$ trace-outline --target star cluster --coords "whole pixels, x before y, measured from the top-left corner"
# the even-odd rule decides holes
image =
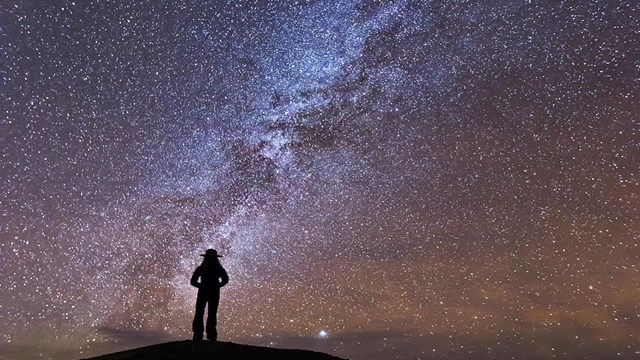
[[[272,346],[307,348],[356,359],[605,358],[636,359],[640,353],[640,255],[639,236],[640,92],[639,7],[632,1],[434,1],[430,0],[150,1],[7,1],[0,4],[0,325],[0,359],[61,359],[85,357],[156,342],[189,338],[196,290],[188,282],[204,248],[217,248],[232,281],[222,290],[218,330],[222,340]]]

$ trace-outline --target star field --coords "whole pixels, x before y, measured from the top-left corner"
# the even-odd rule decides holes
[[[640,10],[634,1],[357,1],[11,1],[0,3],[0,359],[62,359],[87,357],[158,342],[190,338],[196,291],[188,282],[205,248],[217,248],[231,281],[222,291],[218,330],[222,341],[310,349],[355,359],[634,359],[640,356],[640,228],[638,224],[640,156]]]

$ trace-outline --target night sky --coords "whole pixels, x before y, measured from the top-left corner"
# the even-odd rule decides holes
[[[356,359],[619,359],[640,358],[640,7],[636,1],[538,0],[449,1],[445,0],[227,1],[3,1],[0,13],[0,359],[64,359],[86,357],[159,342],[190,338],[196,291],[188,281],[206,248],[218,249],[231,280],[222,291],[218,328],[221,341],[310,349]]]

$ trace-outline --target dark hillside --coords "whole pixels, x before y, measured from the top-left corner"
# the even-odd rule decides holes
[[[235,360],[239,359],[256,360],[338,360],[340,358],[322,353],[304,350],[282,349],[237,344],[229,342],[214,342],[204,341],[196,342],[189,340],[159,344],[140,348],[91,358],[85,360],[145,360],[149,359],[160,360],[213,360]]]

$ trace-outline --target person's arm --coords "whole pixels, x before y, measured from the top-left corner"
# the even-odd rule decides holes
[[[192,276],[190,282],[191,285],[197,288],[200,288],[201,284],[201,283],[198,282],[198,278],[200,277],[200,267],[197,267]]]
[[[228,275],[226,271],[223,267],[221,267],[220,280],[220,287],[222,287],[226,285],[229,281],[229,279]]]

